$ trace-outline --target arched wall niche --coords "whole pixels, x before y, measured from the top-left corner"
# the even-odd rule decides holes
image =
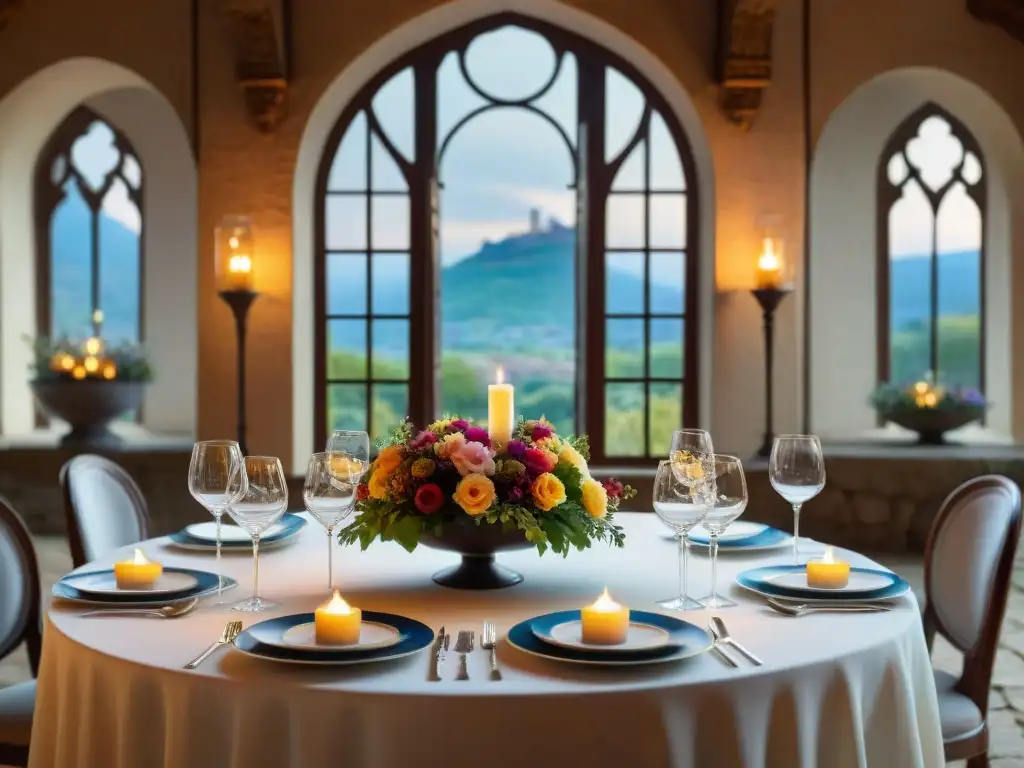
[[[195,433],[197,389],[197,262],[196,168],[187,135],[173,106],[153,85],[123,66],[98,58],[76,58],[60,61],[34,73],[0,101],[0,427],[6,436],[20,436],[34,431],[32,396],[28,386],[30,351],[23,337],[36,335],[36,249],[32,186],[36,160],[52,132],[75,107],[84,103],[128,136],[138,153],[147,184],[143,208],[143,250],[145,262],[142,292],[145,338],[157,375],[145,394],[143,426],[149,431],[191,436]]]
[[[877,174],[884,147],[895,130],[924,104],[933,103],[962,122],[976,139],[985,158],[989,187],[984,229],[985,359],[986,394],[992,403],[984,436],[990,438],[1024,434],[1024,392],[1014,395],[1013,375],[1022,357],[1011,330],[1015,322],[1024,320],[1024,309],[1012,297],[1021,294],[1013,268],[1014,254],[1024,251],[1024,158],[1024,144],[1010,116],[984,89],[959,76],[937,68],[915,67],[886,72],[859,86],[830,116],[818,141],[811,170],[811,251],[815,258],[810,280],[810,429],[828,439],[853,438],[875,433],[875,415],[867,400],[877,381]]]
[[[710,424],[712,409],[711,377],[714,306],[714,209],[715,195],[712,161],[707,139],[699,115],[688,93],[662,62],[629,36],[591,15],[554,0],[459,0],[439,7],[402,24],[372,44],[331,82],[311,113],[302,136],[297,157],[293,187],[293,308],[292,331],[293,404],[292,413],[292,468],[304,466],[314,442],[312,417],[314,402],[314,336],[313,289],[316,179],[321,157],[340,115],[360,90],[385,67],[406,52],[473,21],[507,10],[563,27],[602,46],[631,63],[662,95],[687,135],[693,155],[699,193],[700,228],[698,297],[700,330],[699,356],[700,423]]]

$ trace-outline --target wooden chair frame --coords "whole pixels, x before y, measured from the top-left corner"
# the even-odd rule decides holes
[[[968,697],[977,706],[983,717],[984,725],[980,731],[944,744],[946,761],[967,760],[968,768],[987,768],[988,729],[987,724],[988,697],[998,641],[1008,598],[1015,556],[1021,533],[1021,490],[1013,481],[998,475],[987,475],[970,480],[953,491],[943,503],[929,533],[925,556],[925,588],[927,593],[935,565],[933,559],[936,542],[950,514],[970,497],[980,491],[995,489],[1008,493],[1013,503],[1006,537],[1000,551],[979,636],[972,648],[963,647],[953,639],[936,612],[932,600],[928,600],[922,616],[927,646],[930,655],[937,631],[964,655],[963,671],[954,688],[956,692]]]

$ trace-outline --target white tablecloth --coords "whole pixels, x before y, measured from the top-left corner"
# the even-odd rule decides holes
[[[934,685],[915,599],[909,596],[891,613],[782,617],[731,584],[738,570],[792,558],[788,548],[754,556],[721,555],[719,579],[740,606],[713,612],[725,618],[732,634],[765,660],[765,667],[732,669],[710,653],[676,664],[618,670],[560,664],[527,656],[502,643],[498,649],[504,681],[488,680],[486,652],[470,655],[470,682],[455,681],[457,656],[450,654],[448,680],[430,681],[428,652],[395,662],[343,668],[300,668],[268,663],[224,649],[194,672],[180,667],[218,636],[227,619],[254,617],[207,606],[181,619],[81,618],[77,607],[56,604],[49,613],[30,758],[30,768],[175,768],[334,767],[590,765],[732,767],[906,768],[944,765]],[[483,618],[496,620],[501,634],[517,621],[542,613],[585,605],[607,585],[616,599],[635,608],[653,610],[653,601],[676,593],[676,549],[654,515],[621,515],[628,541],[623,551],[600,546],[567,558],[526,551],[499,555],[499,560],[525,574],[524,584],[501,591],[465,592],[438,587],[429,576],[455,556],[422,547],[410,555],[394,544],[374,544],[367,552],[338,548],[335,553],[337,579],[349,601],[365,609],[402,613],[437,627],[479,629]],[[327,535],[314,521],[290,544],[261,556],[261,594],[283,604],[268,616],[309,611],[325,599]],[[159,539],[144,544],[148,554],[168,565],[213,569],[213,555],[181,552]],[[251,559],[238,554],[225,557],[225,572],[242,582],[231,599],[246,597],[251,585]],[[691,559],[691,594],[706,593],[710,579],[708,558]],[[684,617],[705,627],[712,612],[699,610]]]

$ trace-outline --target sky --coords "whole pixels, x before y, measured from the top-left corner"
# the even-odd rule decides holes
[[[440,233],[442,265],[450,265],[476,252],[483,242],[527,231],[530,209],[540,209],[543,221],[553,218],[564,224],[575,224],[576,200],[572,154],[576,146],[576,62],[568,53],[550,89],[534,103],[564,131],[570,146],[551,123],[526,109],[507,107],[488,110],[464,123],[454,134],[441,160],[440,179],[442,184]],[[555,71],[555,54],[545,39],[532,32],[509,26],[477,37],[466,52],[466,66],[477,85],[487,93],[504,98],[522,98],[542,90]],[[922,191],[911,181],[890,217],[890,243],[895,257],[931,251],[931,212]],[[376,94],[373,107],[390,139],[407,158],[413,153],[413,78],[408,68],[395,76]],[[921,133],[907,148],[912,161],[923,170],[926,181],[941,185],[964,151],[942,120],[935,118],[924,123]],[[613,71],[607,79],[606,158],[617,155],[632,135],[645,102],[637,86]],[[441,64],[438,87],[438,133],[442,141],[465,115],[486,103],[466,82],[454,53]],[[939,252],[976,249],[981,240],[980,214],[962,188],[955,188],[946,199],[938,228]],[[333,163],[330,179],[331,188],[364,188],[366,125],[361,114],[347,131]],[[612,196],[607,213],[609,246],[641,247],[644,223],[641,196]],[[652,183],[655,188],[681,190],[685,185],[678,155],[662,118],[656,114],[652,124]],[[98,122],[72,149],[76,164],[86,175],[101,178],[117,157],[110,128]],[[651,218],[652,245],[681,248],[685,241],[682,195],[653,196]],[[393,224],[406,216],[407,206],[400,197],[377,202],[373,239],[395,247],[408,247]],[[105,201],[104,211],[133,231],[140,231],[140,217],[119,180]],[[404,189],[404,181],[386,151],[375,141],[372,151],[374,189]],[[617,189],[636,187],[643,179],[643,146],[627,159],[616,181]],[[341,202],[335,214],[338,226],[363,230],[361,209],[350,203],[346,209]],[[901,178],[900,157],[889,166],[890,177]]]

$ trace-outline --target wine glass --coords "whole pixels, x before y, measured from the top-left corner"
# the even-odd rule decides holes
[[[799,515],[803,504],[820,493],[826,483],[826,476],[821,446],[817,437],[812,435],[791,435],[776,436],[771,453],[769,467],[770,482],[775,490],[792,506],[794,514],[793,549],[795,561],[799,565]]]
[[[250,612],[264,611],[277,605],[261,599],[258,594],[259,542],[261,535],[282,517],[287,507],[288,498],[287,481],[280,461],[277,457],[257,456],[247,456],[244,460],[245,471],[248,479],[248,485],[245,493],[228,507],[228,512],[238,525],[251,536],[253,544],[253,596],[233,606],[235,610]]]
[[[679,597],[657,602],[660,607],[672,610],[688,610],[704,608],[701,603],[689,597],[687,579],[690,542],[688,536],[690,530],[702,521],[712,503],[706,480],[700,481],[680,482],[671,461],[666,460],[659,463],[654,483],[653,502],[654,509],[661,521],[674,531],[678,539],[679,553]]]
[[[221,603],[223,579],[221,565],[221,527],[223,512],[246,492],[247,482],[242,453],[238,441],[218,440],[196,442],[193,448],[189,470],[188,485],[191,495],[214,516],[216,524],[216,570],[218,577],[217,603]]]
[[[673,432],[669,457],[673,462],[673,467],[680,482],[687,482],[686,470],[687,464],[694,458],[706,462],[714,453],[712,438],[707,430],[693,428],[685,428]]]
[[[368,434],[364,431],[344,430],[334,430],[328,440],[325,452],[327,454],[328,470],[332,476],[346,484],[352,476],[361,476],[368,466],[370,457],[370,443]]]
[[[335,527],[350,515],[354,509],[356,498],[356,488],[361,477],[361,473],[356,466],[348,466],[349,475],[345,478],[341,477],[344,468],[338,465],[332,473],[328,452],[313,453],[309,462],[303,492],[304,507],[326,528],[328,540],[328,591],[333,592],[333,536]]]
[[[711,591],[701,601],[707,608],[719,608],[736,606],[734,601],[717,593],[717,572],[718,538],[736,518],[742,514],[748,504],[748,495],[742,463],[737,457],[717,454],[712,459],[713,466],[714,488],[713,493],[714,503],[703,520],[702,525],[710,534],[711,575]]]

